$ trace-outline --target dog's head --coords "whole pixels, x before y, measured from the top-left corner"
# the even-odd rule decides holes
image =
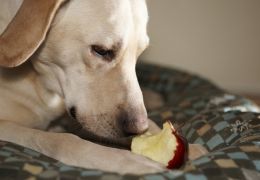
[[[116,139],[131,134],[138,134],[144,132],[148,127],[147,114],[144,106],[142,94],[136,77],[135,68],[136,62],[138,57],[147,46],[149,41],[146,31],[146,27],[148,18],[145,0],[100,0],[96,1],[88,0],[73,0],[67,1],[51,0],[47,2],[44,0],[24,0],[24,1],[14,20],[10,23],[5,32],[1,35],[0,44],[3,48],[1,49],[0,62],[1,66],[11,67],[20,65],[28,59],[33,54],[32,62],[42,81],[47,89],[58,94],[63,98],[68,112],[75,120],[79,122],[84,130],[97,137],[104,137],[110,139]]]

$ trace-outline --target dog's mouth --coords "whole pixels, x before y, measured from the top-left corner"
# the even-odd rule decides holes
[[[103,137],[95,134],[91,132],[84,130],[82,130],[75,133],[73,134],[75,134],[81,138],[84,139],[103,145],[116,148],[126,149],[130,149],[132,140],[133,137],[127,137],[109,138]]]
[[[72,122],[67,130],[70,132],[78,136],[83,139],[88,140],[90,141],[98,144],[116,148],[125,149],[130,149],[133,136],[122,137],[118,137],[110,138],[104,137],[96,134],[83,128],[83,126],[76,120]]]

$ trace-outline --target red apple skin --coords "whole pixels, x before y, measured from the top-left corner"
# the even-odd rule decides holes
[[[167,168],[170,169],[175,169],[179,168],[184,164],[188,157],[188,143],[186,139],[178,134],[174,131],[173,130],[173,135],[175,136],[177,140],[177,145],[178,143],[176,150],[175,150],[173,159],[168,162],[168,164]]]

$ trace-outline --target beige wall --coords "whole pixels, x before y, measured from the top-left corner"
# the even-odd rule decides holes
[[[151,39],[151,44],[147,51],[142,55],[141,59],[156,63],[180,68],[191,71],[206,77],[212,80],[223,88],[237,92],[260,94],[260,0],[147,0],[150,14],[150,19],[148,31]]]

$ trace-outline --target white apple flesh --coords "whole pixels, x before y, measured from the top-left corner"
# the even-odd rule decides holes
[[[187,158],[188,150],[188,144],[186,140],[176,132],[172,125],[172,124],[168,121],[163,124],[163,128],[162,131],[157,134],[154,135],[148,134],[141,135],[133,138],[131,146],[131,151],[137,154],[145,156],[155,161],[159,162],[163,164],[169,169],[175,169],[181,167],[184,163]]]

